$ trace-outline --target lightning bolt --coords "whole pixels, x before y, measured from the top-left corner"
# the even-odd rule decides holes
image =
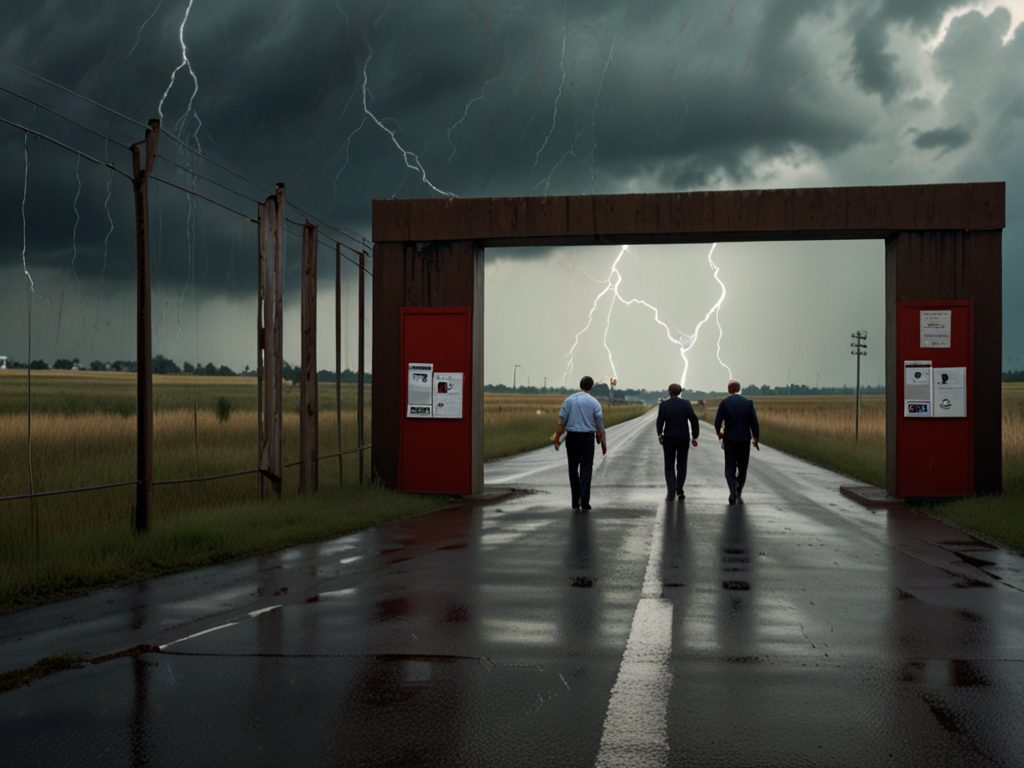
[[[103,286],[109,251],[109,242],[115,227],[110,208],[110,203],[112,195],[112,189],[111,185],[112,177],[112,170],[108,170],[106,182],[106,193],[104,201],[104,208],[108,223],[108,229],[104,238],[103,255],[100,278],[99,291],[99,297],[97,301],[96,314],[94,329],[98,329],[100,321],[100,315],[102,304],[102,296]],[[107,153],[105,150],[105,161],[107,158]]]
[[[547,195],[551,179],[554,174],[566,159],[570,157],[577,160],[576,149],[576,145],[581,136],[585,133],[586,129],[582,129],[577,132],[569,149],[564,152],[552,167],[548,174],[536,184],[534,185],[533,189],[543,185],[545,195]]]
[[[181,134],[190,115],[194,117],[195,123],[195,129],[192,134],[192,138],[198,151],[202,152],[199,137],[199,132],[202,126],[202,122],[199,116],[195,111],[193,105],[199,89],[198,79],[189,59],[185,39],[185,30],[194,0],[188,0],[184,16],[180,25],[178,37],[182,54],[182,60],[172,72],[167,86],[158,104],[158,115],[162,122],[164,116],[163,107],[169,95],[175,84],[178,73],[186,68],[193,83],[193,88],[185,110],[175,124],[175,130]]]
[[[162,121],[164,117],[163,107],[175,85],[179,73],[186,70],[192,82],[192,89],[185,108],[181,115],[175,123],[175,131],[182,136],[186,127],[191,119],[195,128],[186,139],[186,144],[191,141],[200,157],[203,151],[199,136],[203,123],[194,106],[199,90],[198,78],[189,58],[185,33],[194,0],[188,0],[183,17],[178,29],[178,40],[181,51],[181,61],[172,72],[167,85],[158,104],[158,115]],[[183,307],[189,288],[193,288],[193,311],[197,313],[197,305],[195,288],[196,260],[196,238],[197,234],[196,211],[197,203],[195,198],[191,193],[187,193],[186,210],[186,251],[187,267],[185,283],[178,301],[178,324],[177,339],[181,338],[181,322]],[[186,152],[186,146],[179,146],[178,153],[187,172],[192,170],[192,155]],[[198,179],[191,173],[190,185],[193,190]],[[196,347],[198,350],[198,326],[196,332]]]
[[[364,116],[358,127],[350,133],[343,144],[345,156],[344,162],[336,173],[334,180],[334,197],[332,206],[337,204],[337,189],[339,180],[342,174],[349,164],[350,160],[350,156],[349,152],[351,142],[354,137],[364,126],[368,118]]]
[[[28,281],[29,287],[33,296],[35,293],[35,284],[27,265],[27,218],[26,214],[27,200],[27,186],[29,171],[28,132],[24,133],[24,166],[23,197],[21,207],[21,215],[23,227],[23,242],[21,255],[23,263],[23,271]]]
[[[585,325],[575,335],[574,340],[567,354],[568,361],[562,383],[567,382],[574,366],[576,350],[583,335],[591,328],[595,314],[604,296],[610,296],[602,342],[608,358],[610,373],[613,378],[618,378],[613,352],[608,341],[614,307],[618,304],[628,307],[638,305],[652,313],[654,322],[663,330],[669,342],[678,347],[683,366],[680,384],[685,387],[689,364],[687,354],[698,341],[701,328],[714,315],[719,332],[716,344],[716,353],[718,361],[732,377],[731,369],[722,361],[721,354],[722,327],[719,320],[719,313],[726,296],[726,286],[719,276],[719,269],[712,258],[717,242],[710,247],[707,258],[713,270],[713,276],[721,288],[721,295],[690,334],[681,333],[675,334],[667,323],[662,320],[658,308],[643,299],[624,297],[620,289],[623,279],[619,264],[629,249],[628,245],[623,246],[613,262],[604,283],[604,287],[593,300]]]
[[[75,177],[76,175],[76,193],[73,200],[73,209],[75,217],[72,235],[72,267],[77,287],[81,317],[81,323],[78,343],[79,345],[84,334],[85,320],[84,304],[82,295],[80,279],[76,265],[78,253],[77,248],[77,243],[78,231],[80,223],[80,215],[78,204],[82,190],[82,183],[80,175],[80,168],[81,156],[79,153],[76,157]]]
[[[156,6],[150,15],[143,21],[138,30],[136,39],[133,45],[124,58],[129,58],[139,45],[143,31],[148,24],[155,16],[160,9],[163,0],[159,0]]]
[[[448,197],[455,197],[455,195],[439,188],[431,182],[417,154],[405,149],[399,141],[394,130],[387,127],[384,123],[369,107],[368,69],[374,54],[373,49],[367,40],[367,57],[363,66],[362,93],[362,103],[364,114],[388,135],[394,145],[399,151],[402,157],[404,165],[410,170],[418,172],[423,183],[439,194]],[[391,9],[390,3],[375,21],[372,28],[375,32],[380,22]],[[346,142],[346,147],[354,135],[363,127],[364,121],[349,137]]]
[[[534,163],[531,169],[531,175],[535,172],[541,155],[546,147],[556,127],[557,123],[558,109],[564,87],[566,77],[565,58],[565,54],[568,31],[568,22],[566,14],[566,8],[564,4],[563,9],[564,19],[560,61],[561,76],[558,89],[554,103],[551,124],[548,131],[536,153]]]
[[[707,312],[704,317],[696,326],[691,337],[691,343],[681,350],[684,363],[683,375],[680,382],[684,387],[689,365],[685,353],[697,342],[700,330],[713,314],[719,331],[716,344],[716,354],[719,364],[727,371],[729,378],[732,378],[732,370],[721,358],[721,342],[723,331],[719,317],[719,313],[727,293],[725,284],[719,276],[720,269],[715,263],[712,257],[717,246],[715,242],[709,250],[707,259],[713,271],[713,277],[721,288],[721,293],[718,299]]]
[[[439,194],[448,197],[455,197],[452,193],[442,190],[431,182],[416,153],[406,150],[397,139],[396,132],[388,127],[370,110],[368,102],[368,68],[373,56],[373,49],[367,44],[368,54],[363,69],[362,100],[364,113],[382,130],[387,133],[394,145],[401,153],[405,166],[410,170],[419,172],[422,182]]]
[[[598,85],[591,111],[591,150],[590,154],[591,176],[591,191],[594,190],[596,179],[596,151],[598,145],[596,131],[598,106],[602,95],[605,79],[614,55],[615,48],[620,30],[622,25],[619,25],[611,42]]]
[[[453,132],[465,122],[473,105],[485,99],[485,93],[487,86],[502,78],[498,77],[494,77],[486,81],[482,86],[479,95],[470,100],[465,106],[462,116],[446,130],[446,137],[451,149],[450,153],[444,163],[439,170],[443,170],[450,162],[456,153],[457,149],[452,137]]]

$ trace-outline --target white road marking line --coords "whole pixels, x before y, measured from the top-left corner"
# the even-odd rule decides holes
[[[233,621],[188,635],[158,646],[161,651],[173,645],[227,628],[238,625],[240,621]],[[252,611],[247,614],[249,618],[254,618],[266,613],[276,610],[283,607],[279,604]]]
[[[611,692],[596,763],[598,767],[621,765],[659,767],[668,765],[669,749],[667,727],[668,704],[672,683],[672,676],[669,664],[672,648],[672,629],[673,605],[661,597],[661,556],[666,505],[661,504],[655,518],[649,557],[640,599],[633,617],[631,629],[617,678]]]
[[[237,625],[238,622],[230,622],[225,624],[210,628],[172,641],[158,646],[161,651],[169,647],[182,642],[226,628]]]
[[[281,608],[281,605],[273,605],[267,607],[249,612],[248,615],[250,618],[254,618],[258,616]]]

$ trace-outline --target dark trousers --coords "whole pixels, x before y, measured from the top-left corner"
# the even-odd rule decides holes
[[[729,486],[730,495],[735,496],[739,495],[745,483],[751,447],[750,441],[737,441],[723,440],[725,467],[725,477]]]
[[[565,446],[568,462],[568,470],[573,507],[589,506],[593,463],[595,452],[595,434],[590,432],[566,432]]]
[[[662,445],[664,454],[664,469],[668,495],[676,495],[682,492],[687,473],[688,451],[690,444],[689,438],[679,438],[664,436]]]

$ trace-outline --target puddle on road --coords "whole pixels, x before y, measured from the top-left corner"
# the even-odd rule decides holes
[[[727,590],[734,590],[745,591],[750,590],[750,585],[747,581],[733,580],[728,581],[723,581],[722,584],[723,588]]]

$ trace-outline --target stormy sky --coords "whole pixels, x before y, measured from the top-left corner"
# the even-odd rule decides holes
[[[355,267],[348,261],[370,234],[370,202],[373,198],[618,193],[1006,180],[1008,224],[1003,237],[1004,368],[1024,368],[1024,73],[1024,0],[961,2],[942,0],[587,1],[511,0],[364,1],[176,0],[6,0],[0,49],[0,354],[16,359],[134,359],[134,230],[129,145],[142,139],[146,120],[162,116],[163,133],[151,196],[155,351],[179,362],[255,365],[255,207],[281,180],[287,188],[285,358],[299,362],[298,269],[301,222],[309,215],[321,222],[319,368],[333,368],[334,245],[343,242],[343,367],[355,368]],[[749,243],[691,245],[620,248],[494,249],[486,254],[485,381],[557,386],[586,374],[627,387],[661,388],[686,374],[686,388],[720,389],[730,373],[749,383],[853,384],[852,331],[869,333],[861,381],[883,384],[884,314],[882,242]]]

